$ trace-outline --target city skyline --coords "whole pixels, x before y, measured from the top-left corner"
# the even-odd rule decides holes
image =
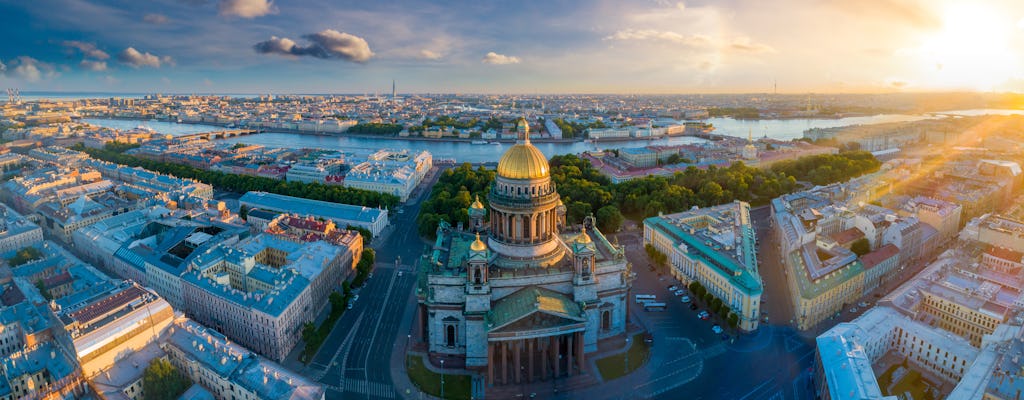
[[[876,0],[854,7],[845,2],[789,0],[767,4],[742,0],[719,3],[654,1],[606,2],[445,3],[339,4],[324,2],[287,3],[262,0],[208,0],[135,2],[70,0],[44,0],[27,4],[0,0],[0,30],[9,40],[0,53],[0,86],[41,91],[295,93],[385,93],[392,78],[398,81],[398,92],[549,93],[756,93],[842,92],[1024,91],[1024,74],[1020,74],[1024,44],[1024,5],[1004,1],[927,3],[907,0]]]

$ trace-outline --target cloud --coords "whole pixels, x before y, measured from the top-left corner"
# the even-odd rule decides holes
[[[253,47],[256,52],[262,54],[273,54],[293,56],[309,56],[322,59],[339,59],[359,63],[364,63],[374,56],[366,40],[360,37],[331,29],[327,29],[316,33],[301,36],[311,43],[307,46],[302,46],[288,38],[280,38],[273,36],[269,40],[257,43]]]
[[[895,78],[890,78],[885,81],[884,85],[890,88],[900,90],[898,89],[903,89],[909,86],[909,82],[901,79]]]
[[[442,58],[442,54],[426,49],[424,49],[420,51],[419,56],[420,58],[430,60],[437,60],[441,58]]]
[[[31,57],[25,56],[20,56],[10,62],[11,68],[9,69],[0,62],[0,72],[7,71],[8,75],[30,82],[37,82],[44,78],[51,78],[57,75],[56,70],[52,64],[42,62]]]
[[[159,68],[163,64],[173,64],[173,60],[170,56],[159,57],[147,52],[140,52],[132,47],[128,47],[118,55],[118,60],[121,62],[134,68],[147,67]]]
[[[754,42],[748,37],[737,37],[729,45],[729,49],[736,51],[747,53],[753,53],[757,54],[766,53],[773,53],[777,51],[774,48],[768,45]]]
[[[219,14],[222,16],[232,16],[249,19],[270,14],[275,14],[279,11],[270,0],[221,0],[218,5]]]
[[[649,29],[625,29],[617,32],[604,38],[604,40],[648,40],[665,41],[679,44],[691,47],[703,47],[710,46],[713,42],[711,38],[705,35],[694,34],[692,35],[685,35],[672,31],[661,31]]]
[[[880,17],[898,21],[919,28],[932,29],[942,27],[942,19],[936,14],[931,2],[927,1],[923,4],[916,0],[865,0],[853,2],[846,0],[829,0],[824,3],[836,7],[845,12],[863,17]]]
[[[79,50],[85,57],[100,60],[105,60],[110,58],[109,54],[97,48],[95,44],[86,42],[76,41],[65,41],[61,44],[67,48]]]
[[[93,71],[103,71],[107,69],[107,63],[104,61],[82,60],[79,65],[83,69]]]
[[[483,57],[482,62],[488,64],[500,65],[511,64],[517,64],[521,62],[521,58],[514,56],[509,56],[493,52],[489,52]]]
[[[149,23],[157,25],[165,24],[169,22],[169,18],[161,14],[151,13],[147,14],[143,17],[143,21]]]

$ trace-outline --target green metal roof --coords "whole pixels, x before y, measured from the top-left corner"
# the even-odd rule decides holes
[[[860,260],[856,260],[847,266],[842,267],[835,271],[830,273],[823,278],[816,281],[810,281],[801,253],[805,247],[801,247],[801,249],[795,250],[789,254],[791,265],[797,265],[796,271],[791,271],[795,276],[796,281],[799,287],[801,297],[808,299],[812,299],[845,282],[850,279],[855,278],[863,272],[863,266]],[[817,257],[817,253],[809,256]]]
[[[677,226],[670,223],[663,217],[651,217],[644,220],[644,224],[672,239],[675,244],[683,243],[689,248],[687,255],[704,263],[721,276],[729,280],[750,296],[761,294],[763,290],[762,283],[756,269],[756,257],[753,250],[753,227],[746,227],[739,232],[743,237],[742,251],[745,259],[749,266],[745,266],[736,260],[705,244],[702,239]]]
[[[542,287],[528,286],[496,301],[487,315],[487,327],[489,331],[496,329],[536,312],[540,312],[579,321],[584,321],[583,309],[581,305],[573,301],[565,295]]]

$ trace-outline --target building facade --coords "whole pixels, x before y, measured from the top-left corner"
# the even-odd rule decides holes
[[[760,299],[763,287],[758,271],[755,249],[755,233],[749,217],[749,204],[741,201],[729,204],[670,215],[649,218],[644,221],[644,241],[670,257],[672,275],[684,283],[698,282],[712,294],[723,301],[739,318],[739,328],[748,332],[758,329]]]

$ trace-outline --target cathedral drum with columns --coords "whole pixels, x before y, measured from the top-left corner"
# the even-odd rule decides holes
[[[593,218],[587,218],[581,226],[566,227],[565,208],[551,180],[547,158],[529,142],[529,127],[523,119],[517,125],[520,140],[500,158],[495,179],[487,197],[489,209],[477,198],[467,211],[470,218],[468,229],[457,229],[443,221],[438,228],[436,244],[420,263],[420,278],[417,290],[421,331],[432,355],[463,359],[466,368],[483,373],[491,384],[511,384],[573,375],[583,372],[586,354],[597,350],[598,340],[625,334],[630,273],[622,248],[609,242],[594,226]]]

